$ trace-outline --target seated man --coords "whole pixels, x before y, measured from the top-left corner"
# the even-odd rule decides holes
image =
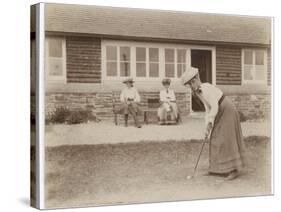
[[[176,103],[176,99],[174,91],[169,88],[170,86],[171,80],[169,79],[163,79],[162,83],[164,87],[165,88],[161,91],[160,92],[160,101],[161,105],[159,109],[158,110],[159,123],[160,125],[169,124],[176,124],[176,121],[178,117],[178,111]]]
[[[141,128],[142,127],[139,122],[138,119],[137,115],[140,111],[138,104],[139,102],[140,104],[140,96],[136,88],[132,87],[134,82],[132,78],[129,78],[125,80],[124,79],[123,83],[126,84],[126,88],[122,90],[120,97],[120,101],[123,103],[122,106],[122,110],[124,115],[125,121],[125,125],[127,128],[128,124],[128,115],[130,114],[132,115],[134,119],[135,125],[137,128]]]

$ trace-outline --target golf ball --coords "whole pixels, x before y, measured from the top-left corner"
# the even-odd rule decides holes
[[[192,177],[191,176],[187,176],[187,179],[191,179]]]

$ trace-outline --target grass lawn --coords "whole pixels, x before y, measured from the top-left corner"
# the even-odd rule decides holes
[[[207,176],[203,176],[208,169],[208,145],[206,145],[201,159],[196,177],[191,180],[187,180],[186,176],[191,174],[201,145],[202,141],[194,140],[155,142],[147,142],[112,144],[80,145],[69,145],[50,147],[46,147],[46,206],[51,208],[56,207],[69,207],[90,205],[111,204],[117,204],[166,201],[185,200],[222,197],[259,195],[270,194],[271,190],[271,145],[270,138],[259,136],[251,136],[246,138],[248,165],[240,177],[233,181],[224,181],[221,177]]]

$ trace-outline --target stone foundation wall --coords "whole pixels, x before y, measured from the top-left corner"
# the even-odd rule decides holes
[[[88,109],[92,110],[95,115],[102,120],[113,119],[113,114],[112,110],[114,105],[120,105],[120,101],[119,98],[120,92],[98,92],[96,93],[50,93],[46,94],[45,99],[46,111],[46,118],[48,118],[56,108],[63,107],[72,110],[81,110]],[[243,115],[247,117],[247,119],[255,119],[266,118],[270,117],[271,111],[271,98],[269,94],[257,94],[253,95],[245,94],[232,94],[228,96],[234,103],[239,111],[243,113]],[[176,93],[178,107],[182,116],[186,116],[190,113],[191,109],[190,95],[192,95],[188,93],[182,92],[180,93]],[[141,103],[140,105],[142,109],[153,107],[157,107],[157,104],[153,104],[153,100],[159,98],[159,92],[140,92],[141,98]],[[150,118],[155,119],[151,116],[156,116],[156,112],[155,114],[149,114]]]
[[[233,101],[235,105],[238,110],[239,111],[243,113],[243,115],[249,119],[253,119],[270,118],[271,114],[271,98],[270,94],[255,94],[251,95],[247,94],[241,94],[237,95],[228,95],[229,98]]]
[[[114,105],[118,106],[120,103],[119,96],[120,98],[120,92],[99,92],[95,93],[52,93],[46,94],[45,99],[46,111],[46,117],[48,118],[56,108],[64,107],[71,110],[82,110],[91,109],[96,116],[101,119],[108,119],[113,118],[113,114],[112,110]],[[159,99],[159,92],[140,92],[141,100],[140,105],[141,109],[152,108],[157,107],[157,104],[153,104],[153,101]],[[182,115],[188,115],[190,111],[190,94],[184,92],[180,93],[176,93],[177,103],[180,111]]]

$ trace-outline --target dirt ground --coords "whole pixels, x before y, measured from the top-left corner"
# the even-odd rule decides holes
[[[171,140],[163,142],[145,142],[114,144],[78,145],[68,145],[47,147],[46,152],[46,206],[51,208],[60,207],[70,207],[92,205],[103,205],[167,201],[200,199],[209,198],[242,196],[265,195],[271,193],[271,142],[269,137],[263,136],[250,136],[245,138],[247,149],[247,166],[239,178],[232,181],[224,181],[222,177],[204,176],[208,168],[208,145],[206,145],[200,162],[198,171],[195,177],[191,180],[187,180],[186,177],[191,174],[202,142],[198,140],[187,140],[177,141]]]

